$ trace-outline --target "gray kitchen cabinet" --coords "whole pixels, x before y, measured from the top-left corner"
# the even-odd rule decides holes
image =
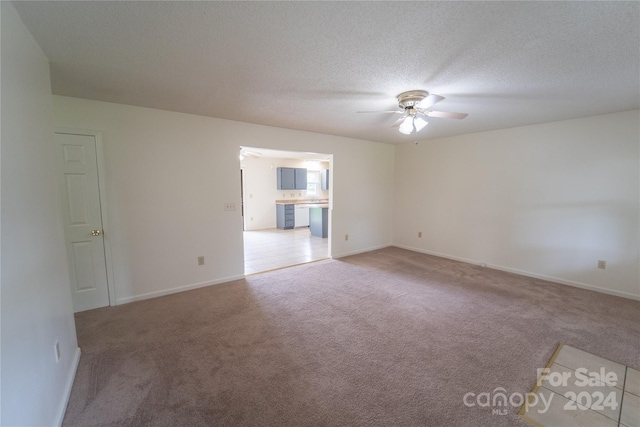
[[[305,168],[295,168],[295,189],[302,190],[306,190],[307,188],[307,169]]]
[[[276,204],[277,224],[277,228],[282,229],[293,229],[295,224],[295,204]]]
[[[324,190],[328,190],[329,188],[329,170],[327,169],[325,169],[321,171],[321,189]]]
[[[277,167],[277,190],[307,190],[307,169],[303,168],[299,168]]]
[[[295,189],[295,170],[292,168],[279,167],[277,170],[277,190],[288,190]]]
[[[309,216],[310,230],[312,235],[323,238],[328,238],[328,208],[320,208],[310,207],[309,212]]]

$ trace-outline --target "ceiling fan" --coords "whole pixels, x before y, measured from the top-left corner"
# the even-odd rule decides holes
[[[391,127],[399,126],[399,131],[407,135],[419,132],[428,124],[427,117],[443,118],[463,119],[469,115],[466,113],[462,113],[435,111],[429,110],[433,105],[445,99],[444,97],[434,94],[430,94],[426,91],[418,90],[414,90],[401,93],[397,97],[401,111],[360,111],[357,113],[386,113],[403,114]]]
[[[262,153],[257,151],[251,151],[241,147],[240,153],[239,157],[241,161],[245,159],[246,158],[251,158],[256,159],[262,157]]]

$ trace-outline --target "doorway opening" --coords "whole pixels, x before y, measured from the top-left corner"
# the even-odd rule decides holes
[[[242,211],[243,220],[244,264],[245,275],[253,274],[329,258],[331,254],[331,241],[330,237],[333,181],[330,177],[334,157],[330,154],[286,151],[242,146],[240,150]]]

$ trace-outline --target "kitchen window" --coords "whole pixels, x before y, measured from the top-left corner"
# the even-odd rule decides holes
[[[314,196],[318,194],[317,190],[318,186],[318,184],[316,183],[308,183],[307,186],[307,193],[305,193],[309,196]]]
[[[318,190],[320,186],[321,176],[319,171],[313,171],[309,170],[307,173],[307,193],[306,191],[307,196],[315,196],[319,194]]]

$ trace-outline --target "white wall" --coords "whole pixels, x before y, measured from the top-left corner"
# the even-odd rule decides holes
[[[639,199],[639,111],[619,113],[440,139],[396,147],[395,186],[394,245],[549,278],[560,282],[597,289],[623,296],[640,298],[639,258],[640,234]],[[597,269],[597,260],[607,260],[607,270]],[[421,239],[416,236],[419,231],[424,232]]]
[[[54,96],[54,113],[56,126],[102,131],[106,169],[108,211],[115,279],[116,299],[119,303],[232,279],[243,276],[242,219],[240,210],[233,212],[224,211],[224,202],[233,202],[240,207],[239,146],[334,154],[333,173],[338,186],[333,187],[334,204],[332,229],[333,255],[339,256],[389,245],[391,241],[391,207],[388,202],[392,197],[394,147],[389,145],[314,133],[290,130],[131,106]],[[197,266],[198,255],[205,255],[205,266]],[[349,241],[343,241],[346,233],[350,236]]]
[[[0,424],[4,426],[21,426],[25,425],[50,426],[61,422],[79,355],[72,312],[70,289],[54,165],[52,108],[48,61],[25,27],[10,2],[1,2],[1,188],[2,194],[1,217],[1,406]],[[60,346],[61,359],[57,363],[53,348],[57,340]]]
[[[277,167],[307,168],[306,160],[297,159],[257,158],[246,158],[241,162],[244,173],[245,199],[244,205],[245,213],[245,224],[246,230],[256,230],[276,228],[276,200],[323,199],[329,199],[329,191],[318,188],[318,194],[314,196],[308,196],[306,190],[277,190]],[[322,169],[329,169],[329,162],[320,162]]]

